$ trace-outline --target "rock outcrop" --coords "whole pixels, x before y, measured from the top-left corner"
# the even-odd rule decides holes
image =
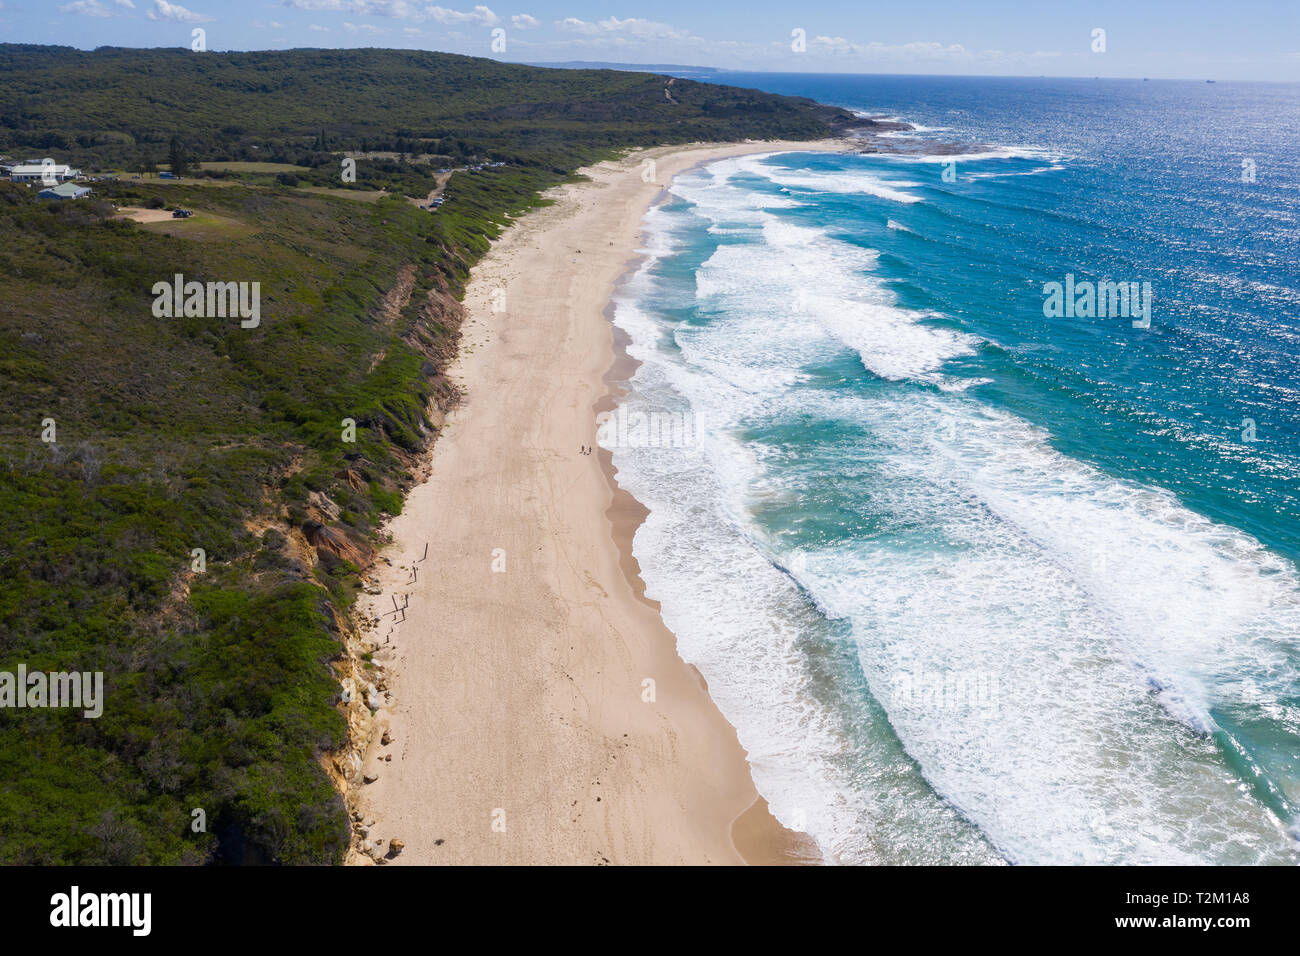
[[[321,562],[328,568],[332,568],[343,562],[349,562],[359,569],[367,568],[374,558],[374,550],[370,545],[346,529],[328,526],[316,520],[310,519],[303,523],[302,532],[309,543],[314,547]]]

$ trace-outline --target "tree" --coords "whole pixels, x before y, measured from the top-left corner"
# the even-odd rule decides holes
[[[141,160],[141,168],[143,172],[151,174],[157,172],[157,167],[151,151],[146,150],[142,153]]]
[[[169,163],[171,172],[178,176],[184,175],[187,170],[186,158],[178,136],[172,136],[169,148]]]

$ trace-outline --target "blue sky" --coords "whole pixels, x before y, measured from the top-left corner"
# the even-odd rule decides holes
[[[684,64],[771,71],[914,73],[1300,80],[1300,0],[1068,2],[971,2],[967,0],[813,0],[775,5],[729,0],[636,0],[627,4],[581,0],[516,0],[446,6],[409,0],[105,0],[0,0],[0,41],[95,46],[190,46],[193,28],[205,30],[208,50],[367,46],[430,49],[530,62],[577,60]],[[1104,30],[1105,50],[1095,50],[1097,29]]]

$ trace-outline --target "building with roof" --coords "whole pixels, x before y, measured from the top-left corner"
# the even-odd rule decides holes
[[[56,186],[43,189],[38,193],[39,198],[61,200],[86,198],[90,196],[92,192],[91,188],[66,182]]]
[[[30,182],[47,182],[49,178],[60,183],[76,178],[81,175],[81,170],[73,168],[65,164],[22,164],[13,166],[10,171],[10,180],[15,183]]]

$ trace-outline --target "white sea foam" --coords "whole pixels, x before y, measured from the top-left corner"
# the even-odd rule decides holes
[[[649,596],[664,600],[664,620],[679,637],[679,652],[708,676],[712,696],[737,728],[759,786],[780,821],[813,834],[832,862],[997,862],[997,857],[978,833],[927,790],[884,726],[852,752],[836,708],[819,706],[802,644],[824,620],[801,596],[797,585],[739,530],[746,524],[744,499],[758,488],[734,493],[759,466],[748,448],[728,432],[790,387],[779,384],[756,394],[756,386],[789,381],[798,374],[767,347],[773,339],[758,331],[759,342],[747,341],[749,361],[766,356],[763,375],[742,361],[731,362],[728,371],[743,369],[748,381],[734,382],[709,355],[720,342],[679,332],[673,342],[683,342],[694,358],[688,365],[672,361],[673,350],[658,348],[663,324],[627,298],[619,303],[616,320],[633,338],[632,352],[644,359],[633,384],[636,401],[659,408],[690,407],[708,423],[699,445],[670,451],[621,447],[614,451],[621,482],[649,508],[650,515],[635,537],[635,553],[644,560]],[[822,337],[822,348],[829,353],[837,347]],[[908,821],[905,836],[896,833],[900,821]]]
[[[923,184],[913,181],[888,179],[864,170],[854,170],[843,172],[828,172],[808,170],[794,170],[787,167],[761,163],[762,157],[742,157],[734,161],[736,171],[750,174],[789,189],[800,189],[823,193],[863,194],[906,204],[921,202],[923,198],[905,191],[910,188],[918,188]]]
[[[627,286],[615,313],[642,364],[632,384],[636,401],[692,409],[708,426],[690,449],[615,449],[621,482],[651,510],[633,545],[651,596],[659,600],[684,658],[698,666],[751,756],[756,782],[780,820],[810,831],[835,861],[987,862],[997,853],[1018,863],[1294,863],[1292,840],[1249,784],[1226,768],[1219,745],[1238,747],[1245,763],[1262,758],[1226,737],[1221,715],[1263,714],[1281,726],[1300,726],[1296,700],[1300,589],[1295,569],[1245,535],[1193,514],[1168,493],[1117,480],[1053,450],[1040,430],[956,393],[895,389],[871,396],[810,384],[806,370],[848,345],[882,379],[948,382],[941,367],[979,342],[898,307],[872,274],[875,254],[765,212],[714,168],[683,184],[678,195],[706,201],[649,224],[672,237],[653,248],[670,249],[703,220],[737,223],[747,241],[721,245],[697,272],[694,290],[663,286],[651,261]],[[869,515],[860,534],[793,550],[754,516],[765,509],[822,509],[838,496],[837,525]],[[818,670],[845,639],[888,724],[868,700],[846,697],[853,673],[829,679]],[[993,699],[899,693],[936,675],[996,690]],[[650,304],[695,302],[709,322],[671,325]],[[752,430],[799,422],[799,444],[756,442]],[[898,744],[918,763],[937,800],[918,778]]]
[[[1037,175],[1047,172],[1054,172],[1067,168],[1063,165],[1054,163],[1046,166],[1039,166],[1029,170],[1019,171],[989,172],[967,172],[962,175],[968,179],[995,179]]]
[[[824,231],[802,227],[768,215],[761,221],[761,242],[723,245],[696,272],[697,296],[703,301],[715,299],[729,310],[752,314],[777,313],[779,318],[763,348],[790,349],[796,340],[790,337],[792,326],[810,325],[857,352],[866,368],[880,377],[895,380],[910,378],[942,385],[949,380],[938,371],[949,360],[972,353],[979,345],[979,338],[929,322],[936,317],[897,307],[891,294],[869,272],[876,260],[877,252],[829,237]]]
[[[873,154],[872,158],[903,164],[947,164],[952,162],[963,163],[1007,159],[1028,159],[1053,164],[1058,163],[1066,158],[1063,154],[1038,147],[1018,146],[999,146],[984,150],[961,153],[887,153]]]
[[[927,523],[938,541],[918,552],[906,541],[836,548],[808,560],[809,588],[830,613],[852,619],[865,665],[879,690],[907,655],[963,672],[993,669],[1001,690],[1001,707],[946,721],[943,713],[890,708],[891,721],[936,787],[965,811],[1015,860],[1043,862],[1255,862],[1285,858],[1285,840],[1277,821],[1224,770],[1216,744],[1199,735],[1216,728],[1210,707],[1246,706],[1245,686],[1291,712],[1282,722],[1294,724],[1300,714],[1280,702],[1295,695],[1297,676],[1291,665],[1300,628],[1300,588],[1293,570],[1244,535],[1193,514],[1166,493],[1121,483],[1049,449],[1040,433],[1014,418],[938,397],[838,410],[876,435],[874,504],[901,522]],[[1101,840],[1088,818],[1102,811],[1113,833]],[[1161,720],[1162,710],[1188,729]]]

